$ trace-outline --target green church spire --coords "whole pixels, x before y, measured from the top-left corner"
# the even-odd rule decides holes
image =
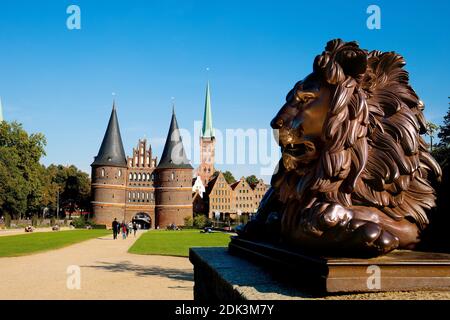
[[[2,105],[1,96],[0,98],[0,121],[1,123],[4,119],[3,116],[3,112]]]
[[[203,122],[202,131],[202,137],[205,138],[214,138],[215,134],[212,122],[211,102],[210,99],[210,90],[209,81],[208,81],[206,90],[206,94],[205,105]]]

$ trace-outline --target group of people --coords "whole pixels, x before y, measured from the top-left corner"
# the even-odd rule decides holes
[[[122,233],[122,239],[126,239],[129,235],[131,232],[132,229],[135,237],[138,227],[135,221],[131,223],[131,221],[128,225],[124,220],[120,224],[117,220],[117,218],[116,217],[112,223],[113,236],[114,237],[112,238],[117,239],[118,235]]]

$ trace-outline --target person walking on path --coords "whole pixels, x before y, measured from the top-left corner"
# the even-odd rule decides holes
[[[118,222],[117,225],[117,234],[118,236],[121,232],[121,223]]]
[[[114,221],[112,222],[113,238],[113,239],[117,239],[118,232],[119,228],[118,227],[119,223],[117,222],[117,218],[114,218]]]
[[[127,235],[127,228],[124,220],[121,225],[122,236],[123,240],[125,240]]]
[[[136,238],[137,226],[136,222],[133,222],[132,226],[134,234],[134,238],[135,236]]]

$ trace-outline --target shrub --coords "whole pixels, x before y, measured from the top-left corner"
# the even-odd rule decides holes
[[[187,227],[192,227],[194,225],[194,221],[192,217],[190,216],[188,216],[184,218],[184,226]]]
[[[82,217],[77,217],[79,218],[74,218],[72,221],[73,226],[76,228],[85,228],[87,224],[86,220]]]
[[[6,212],[4,219],[5,217],[5,226],[8,228],[12,227],[11,226],[11,215],[7,213]]]
[[[37,215],[33,215],[31,221],[31,223],[33,227],[37,227],[38,225],[38,219]]]
[[[106,225],[100,224],[92,224],[91,227],[92,225],[92,229],[107,229]]]
[[[201,229],[205,227],[208,223],[208,219],[205,215],[199,214],[200,215],[196,215],[193,220],[193,224],[196,228],[200,228]]]

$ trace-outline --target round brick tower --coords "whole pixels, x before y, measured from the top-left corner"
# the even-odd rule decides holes
[[[105,135],[98,154],[91,165],[92,169],[92,181],[91,185],[92,195],[92,206],[94,217],[94,221],[98,224],[102,224],[111,227],[111,224],[115,217],[119,221],[124,220],[125,209],[125,205],[127,170],[127,163],[120,132],[115,105],[113,104],[113,108]]]
[[[184,218],[193,216],[192,199],[192,183],[193,167],[190,165],[185,153],[175,113],[173,110],[170,126],[165,145],[161,159],[155,171],[156,175],[155,179],[156,183],[155,189],[156,201],[155,211],[156,221],[155,225],[164,228],[172,224],[179,226],[184,225]]]

